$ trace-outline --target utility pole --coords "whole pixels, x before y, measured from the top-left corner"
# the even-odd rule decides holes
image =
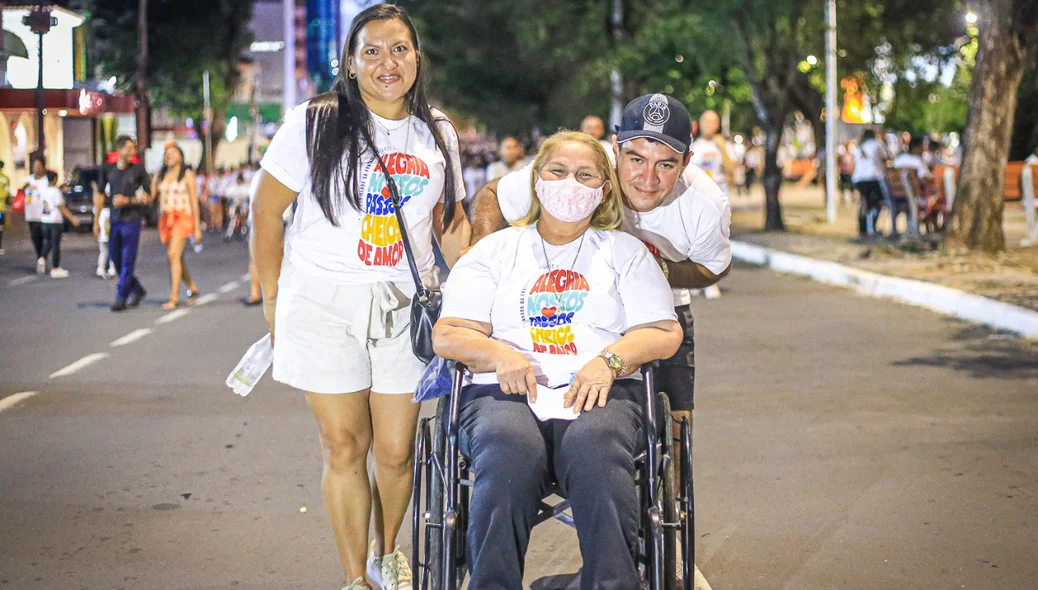
[[[37,151],[42,157],[45,153],[46,147],[44,124],[44,118],[46,109],[44,83],[44,63],[43,59],[44,51],[43,45],[44,35],[50,31],[51,27],[57,24],[57,19],[51,15],[52,7],[46,6],[45,2],[41,0],[35,9],[23,18],[23,23],[34,33],[38,35],[38,83],[35,94],[35,98],[37,130]]]
[[[836,221],[838,200],[837,191],[837,125],[841,116],[837,104],[837,86],[838,82],[837,67],[837,43],[836,0],[828,0],[826,12],[827,31],[826,40],[826,78],[827,82],[826,99],[826,189],[827,223],[831,225]]]
[[[621,122],[623,107],[623,80],[618,68],[614,66],[610,73],[611,99],[611,106],[607,136],[611,136],[612,130],[618,127]],[[619,46],[624,39],[623,20],[623,0],[613,0],[612,23],[612,32],[615,43]]]
[[[203,119],[204,143],[206,156],[205,163],[207,177],[211,178],[214,173],[214,158],[212,140],[213,111],[211,106],[210,91],[210,75],[207,69],[203,74],[203,98],[204,102]]]
[[[137,111],[136,115],[137,131],[137,146],[146,151],[151,145],[150,131],[151,133],[150,105],[148,95],[148,41],[147,16],[148,0],[139,0],[138,26],[139,30],[139,52],[137,64]]]

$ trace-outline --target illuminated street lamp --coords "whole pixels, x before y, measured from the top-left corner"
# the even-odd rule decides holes
[[[35,101],[37,113],[37,151],[42,157],[45,149],[44,123],[45,101],[44,85],[43,36],[49,32],[52,27],[58,24],[56,17],[51,15],[52,8],[41,3],[23,18],[23,24],[29,27],[32,32],[38,35],[38,82],[35,95]]]
[[[965,16],[965,20],[967,24],[973,25],[977,23],[979,17],[975,13],[971,12],[967,12]]]

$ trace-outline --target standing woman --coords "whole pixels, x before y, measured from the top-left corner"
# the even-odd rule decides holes
[[[171,292],[169,300],[161,306],[166,310],[176,309],[179,305],[180,284],[186,285],[189,304],[194,304],[199,296],[199,288],[189,274],[184,257],[185,246],[192,236],[198,244],[202,239],[199,203],[197,196],[195,173],[184,163],[184,156],[180,147],[171,143],[166,148],[162,167],[152,182],[152,194],[158,196],[160,211],[159,230],[161,242],[166,245],[171,279]]]
[[[274,343],[274,379],[303,391],[315,417],[323,454],[322,493],[350,589],[369,588],[364,572],[380,589],[411,589],[411,573],[407,558],[394,545],[410,499],[413,444],[419,410],[410,397],[425,366],[412,352],[409,336],[410,300],[415,290],[381,161],[399,189],[402,215],[420,274],[430,277],[434,271],[433,234],[443,244],[447,261],[455,260],[461,243],[467,244],[468,223],[458,203],[464,196],[457,134],[447,117],[429,106],[422,78],[424,58],[415,28],[406,12],[386,3],[363,10],[352,23],[333,90],[289,111],[265,155],[254,205],[254,252],[264,300],[264,311]],[[284,235],[281,216],[296,201],[295,218]],[[366,456],[373,449],[375,488],[369,487]],[[376,533],[366,560],[368,526],[373,511]]]

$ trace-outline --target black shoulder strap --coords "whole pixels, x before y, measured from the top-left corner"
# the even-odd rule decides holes
[[[371,148],[383,172],[389,187],[394,211],[399,227],[409,267],[416,286],[416,292],[423,304],[429,300],[430,292],[423,284],[416,265],[404,219],[401,213],[401,201],[397,187],[386,166],[381,156],[374,148]]]

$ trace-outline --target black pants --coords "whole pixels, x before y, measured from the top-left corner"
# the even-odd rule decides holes
[[[6,214],[0,210],[0,249],[2,249],[3,241],[4,227],[6,220]]]
[[[471,577],[470,587],[482,590],[509,590],[522,588],[525,555],[540,501],[549,493],[551,481],[556,481],[571,504],[584,565],[581,576],[582,590],[632,590],[640,587],[635,560],[638,544],[639,505],[635,480],[635,457],[644,449],[643,410],[644,385],[639,381],[626,379],[614,382],[606,407],[596,407],[573,421],[553,420],[540,423],[529,408],[525,396],[503,394],[497,385],[473,385],[464,390],[460,420],[459,448],[472,460],[475,482],[471,497],[468,548]]]
[[[668,396],[672,410],[689,411],[694,410],[695,366],[695,351],[693,315],[689,304],[675,308],[684,336],[682,342],[676,354],[669,358],[661,361],[656,380],[657,391],[662,391]]]
[[[861,196],[859,214],[859,234],[862,236],[873,235],[876,233],[875,224],[883,204],[884,198],[883,190],[878,180],[872,180],[868,181],[860,181],[855,185]]]
[[[52,268],[60,268],[61,256],[61,243],[63,232],[63,224],[59,223],[42,223],[43,245],[39,256],[45,259],[52,254]]]
[[[44,237],[42,222],[36,221],[30,221],[28,222],[30,237],[33,245],[36,258],[40,258],[42,256]]]

